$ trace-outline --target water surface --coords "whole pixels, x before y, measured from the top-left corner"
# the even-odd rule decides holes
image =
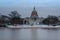
[[[60,40],[60,29],[52,29],[54,30],[50,29],[49,30],[47,29],[13,29],[3,28],[1,29],[0,30],[0,40]]]

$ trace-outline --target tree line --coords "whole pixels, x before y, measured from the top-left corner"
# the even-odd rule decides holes
[[[21,24],[19,25],[23,24],[23,18],[21,18],[21,15],[16,11],[12,11],[11,14],[7,14],[10,16],[0,15],[0,28],[3,24],[4,26],[7,25],[12,25]]]

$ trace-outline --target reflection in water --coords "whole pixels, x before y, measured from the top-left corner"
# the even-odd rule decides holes
[[[31,34],[32,32],[31,36],[32,34],[32,40],[37,40],[37,29],[31,29]]]
[[[60,36],[57,36],[60,35],[59,32],[60,34],[59,30],[60,32],[60,29],[56,29],[58,30],[48,30],[48,38],[49,36],[48,40],[60,40],[58,37],[60,37]]]
[[[0,40],[60,40],[60,29],[55,30],[49,29],[51,30],[43,29],[10,29],[4,28],[6,29],[0,29]]]
[[[18,30],[14,29],[10,29],[11,33],[11,40],[21,40],[19,38],[19,34],[20,32],[19,31],[21,30],[17,29]]]

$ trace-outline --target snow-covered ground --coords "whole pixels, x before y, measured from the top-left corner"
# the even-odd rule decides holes
[[[50,26],[46,25],[18,25],[14,26],[12,25],[8,25],[8,28],[34,28],[32,27],[37,28],[60,28],[60,25],[56,26],[54,26],[48,25]]]

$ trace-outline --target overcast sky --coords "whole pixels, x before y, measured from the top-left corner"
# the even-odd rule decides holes
[[[11,11],[15,10],[19,12],[17,13],[20,13],[22,17],[29,17],[30,16],[34,6],[35,6],[36,10],[38,13],[39,17],[46,17],[48,15],[53,15],[60,16],[60,0],[0,0],[0,13],[4,14],[5,15],[9,15],[7,14],[11,13]]]

